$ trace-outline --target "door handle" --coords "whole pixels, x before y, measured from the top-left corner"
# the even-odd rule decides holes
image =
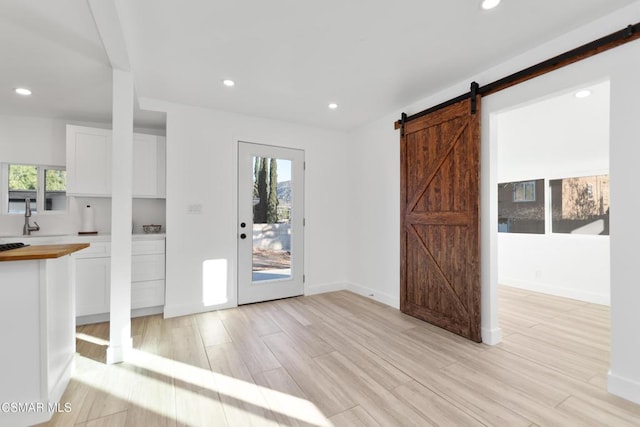
[[[246,237],[247,237],[245,233],[242,233],[240,236],[241,239],[246,239]]]

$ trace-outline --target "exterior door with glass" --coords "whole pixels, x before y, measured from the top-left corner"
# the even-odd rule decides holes
[[[238,304],[244,304],[296,296],[304,293],[303,275],[304,187],[304,151],[300,150],[243,142],[239,142],[238,163]]]

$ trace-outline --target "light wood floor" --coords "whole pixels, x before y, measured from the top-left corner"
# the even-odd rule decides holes
[[[158,316],[133,319],[134,353],[130,362],[108,366],[103,364],[108,323],[78,327],[77,370],[61,402],[71,402],[72,412],[55,414],[49,425],[114,426],[215,426],[284,425],[463,426],[468,425],[539,426],[640,426],[640,407],[605,392],[609,353],[609,313],[606,307],[503,287],[500,291],[500,320],[504,330],[504,342],[494,347],[472,343],[395,310],[346,291],[251,305],[228,310],[165,320]]]

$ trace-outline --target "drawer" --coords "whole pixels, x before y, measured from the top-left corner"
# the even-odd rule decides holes
[[[152,255],[138,255],[132,256],[132,274],[131,272],[132,282],[148,281],[153,280],[163,280],[165,277],[165,258],[164,254],[156,254]]]
[[[111,257],[110,248],[110,243],[106,242],[96,242],[94,243],[90,243],[90,246],[80,251],[75,254],[76,258],[80,259],[91,258]]]
[[[132,255],[158,254],[165,254],[165,243],[164,239],[160,240],[152,240],[132,241]]]
[[[160,306],[164,305],[164,287],[165,283],[164,280],[159,280],[155,281],[149,281],[132,283],[131,292],[131,308],[136,309],[150,307]]]

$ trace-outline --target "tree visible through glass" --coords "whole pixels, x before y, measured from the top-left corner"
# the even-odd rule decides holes
[[[255,156],[253,160],[253,252],[253,262],[252,273],[253,281],[278,280],[291,278],[291,242],[292,234],[291,225],[292,211],[291,160],[271,158]]]

